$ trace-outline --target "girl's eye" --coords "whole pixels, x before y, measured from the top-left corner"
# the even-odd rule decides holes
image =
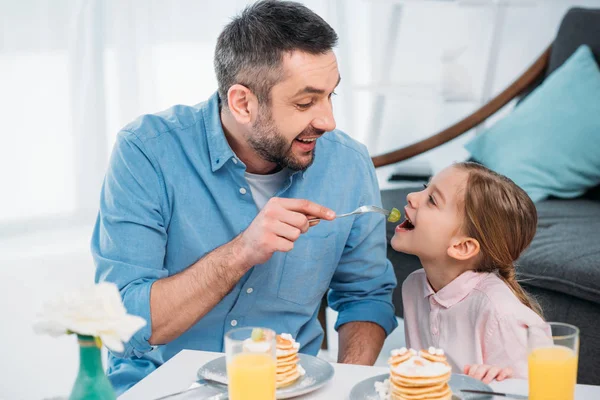
[[[337,95],[337,93],[333,92],[329,94],[331,95],[327,96],[330,98],[333,96]]]
[[[429,195],[428,198],[428,202],[432,204],[432,205],[436,205],[435,200],[432,195]],[[425,191],[428,187],[428,185],[427,184],[423,184],[424,189]]]

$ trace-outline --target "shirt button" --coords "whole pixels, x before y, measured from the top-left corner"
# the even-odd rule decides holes
[[[238,162],[239,161],[235,158],[232,159],[232,160],[234,164],[237,164]]]
[[[251,294],[253,292],[253,288],[249,288],[246,290],[247,294]]]
[[[232,327],[233,327],[237,326],[237,322],[238,324],[237,320],[232,320],[231,323],[230,323]]]
[[[243,195],[247,193],[247,190],[246,189],[242,187],[242,188],[239,189],[239,192]]]

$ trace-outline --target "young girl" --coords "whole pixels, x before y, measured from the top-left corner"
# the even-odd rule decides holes
[[[487,382],[513,377],[524,379],[527,375],[527,326],[545,325],[539,305],[522,288],[516,280],[514,262],[533,240],[537,224],[536,208],[526,193],[509,179],[475,163],[463,162],[449,167],[433,177],[423,191],[409,194],[405,210],[406,220],[397,227],[391,245],[395,250],[418,256],[424,268],[408,276],[402,288],[407,346],[417,349],[426,349],[431,346],[444,349],[454,372],[464,373]]]

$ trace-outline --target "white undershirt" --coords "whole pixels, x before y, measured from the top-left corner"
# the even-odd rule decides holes
[[[262,175],[245,172],[245,177],[251,189],[252,195],[256,205],[259,210],[262,209],[269,199],[275,195],[282,187],[284,182],[289,176],[289,171],[287,168],[283,168],[282,170],[272,174]]]

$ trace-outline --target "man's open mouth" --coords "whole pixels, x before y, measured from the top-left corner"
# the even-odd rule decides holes
[[[298,141],[304,143],[311,143],[318,139],[315,137],[312,138],[301,138],[295,139]]]

